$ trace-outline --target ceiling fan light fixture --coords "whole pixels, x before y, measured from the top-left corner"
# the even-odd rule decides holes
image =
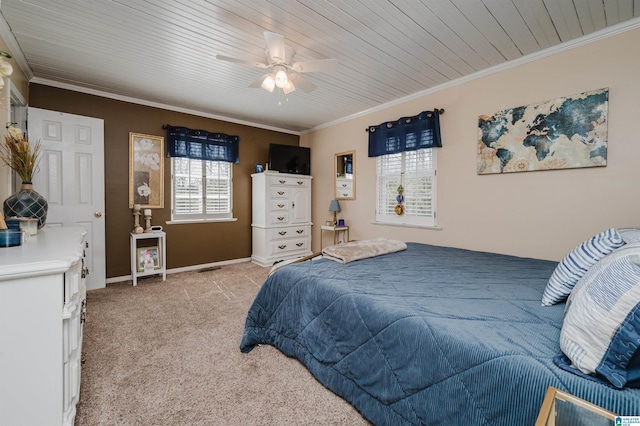
[[[276,85],[276,81],[275,81],[273,76],[272,75],[268,75],[263,81],[261,87],[269,92],[273,92]]]
[[[289,80],[287,74],[284,70],[280,69],[275,73],[275,85],[280,88],[284,88],[286,87]]]

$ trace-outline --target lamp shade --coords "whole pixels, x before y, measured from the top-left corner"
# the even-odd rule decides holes
[[[272,93],[275,87],[275,81],[273,77],[274,76],[268,75],[264,80],[261,85],[262,88]]]
[[[340,206],[338,200],[331,200],[329,208],[329,211],[334,212],[340,212]]]
[[[288,79],[287,73],[283,70],[281,69],[276,72],[274,78],[276,87],[283,88],[287,85]]]

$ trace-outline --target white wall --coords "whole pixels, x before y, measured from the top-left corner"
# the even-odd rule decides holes
[[[341,202],[341,216],[351,228],[351,239],[362,239],[383,236],[389,238],[556,260],[587,237],[609,227],[640,225],[640,56],[637,52],[640,45],[640,29],[635,29],[432,93],[417,99],[303,135],[300,144],[312,147],[313,193],[313,250],[319,250],[320,225],[331,217],[328,207],[333,195],[333,155],[353,148],[357,154],[357,200]],[[498,112],[506,108],[520,106],[607,87],[609,91],[608,158],[606,167],[485,175],[477,176],[476,167],[478,115]],[[375,159],[367,157],[367,126],[412,115],[435,108],[444,108],[445,112],[441,117],[443,148],[438,150],[437,185],[437,224],[443,230],[432,230],[374,225],[375,178]]]

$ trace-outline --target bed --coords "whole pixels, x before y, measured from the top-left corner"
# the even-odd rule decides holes
[[[276,271],[266,280],[249,310],[240,347],[245,354],[258,344],[269,344],[303,363],[322,384],[351,403],[372,423],[382,425],[422,424],[533,425],[548,387],[553,386],[621,415],[640,415],[640,389],[618,388],[560,369],[554,360],[561,352],[559,346],[565,303],[542,307],[541,296],[558,263],[549,261],[407,242],[405,250],[343,264],[324,258],[288,265]]]

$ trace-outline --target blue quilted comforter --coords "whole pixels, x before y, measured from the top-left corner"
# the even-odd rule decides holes
[[[541,295],[556,263],[547,261],[412,243],[406,251],[343,264],[323,259],[285,266],[267,279],[249,310],[240,350],[248,353],[256,344],[268,344],[301,361],[321,383],[350,402],[369,420],[378,425],[420,424],[533,425],[548,385],[556,387],[622,415],[640,415],[640,391],[636,389],[617,390],[562,370],[552,362],[559,351],[559,340],[564,304],[548,307],[541,306]]]

